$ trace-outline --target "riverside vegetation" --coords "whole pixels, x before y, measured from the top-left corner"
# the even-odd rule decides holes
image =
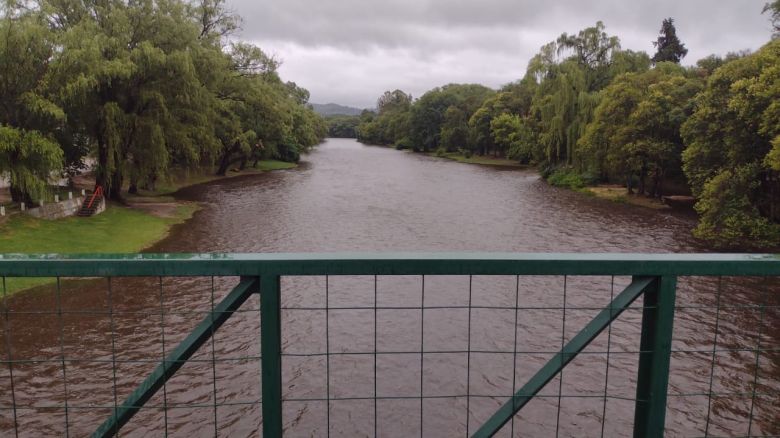
[[[301,154],[326,137],[326,123],[307,105],[309,92],[292,82],[283,82],[278,73],[279,61],[256,46],[237,40],[234,33],[239,27],[240,19],[228,11],[223,0],[157,0],[119,1],[43,0],[32,2],[0,1],[0,175],[9,178],[13,202],[29,202],[45,197],[51,175],[73,176],[84,169],[87,156],[94,160],[96,185],[104,187],[107,198],[120,201],[126,193],[156,189],[176,169],[214,168],[219,176],[236,167],[242,169],[268,159],[296,162]]]
[[[743,52],[703,58],[690,68],[679,64],[688,51],[677,36],[673,18],[663,20],[654,56],[621,48],[619,37],[608,35],[603,22],[574,34],[565,33],[545,46],[530,61],[524,78],[495,90],[477,84],[451,84],[432,89],[416,99],[401,90],[387,91],[378,99],[376,111],[364,111],[357,119],[356,137],[361,142],[467,159],[473,156],[505,157],[519,163],[536,165],[550,183],[577,189],[595,183],[623,183],[627,193],[659,198],[670,189],[694,194],[699,222],[693,233],[719,247],[774,247],[780,242],[780,0],[767,4],[762,12],[770,14],[775,33],[773,39],[755,53]],[[340,129],[349,123],[343,117],[330,126]]]

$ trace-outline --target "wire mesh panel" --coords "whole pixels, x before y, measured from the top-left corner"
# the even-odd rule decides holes
[[[214,307],[236,283],[236,278],[188,277],[121,278],[113,277],[93,280],[56,278],[52,284],[8,297],[3,302],[0,386],[0,436],[87,436],[95,430],[201,321],[220,317]],[[260,344],[258,336],[260,319],[259,300],[255,296],[237,310],[219,331],[188,360],[179,364],[180,368],[140,410],[125,428],[123,432],[139,436],[164,434],[201,436],[222,433],[253,433],[260,425]]]
[[[276,266],[265,272],[246,268],[191,274],[202,269],[186,268],[187,276],[166,275],[77,278],[67,269],[35,289],[16,294],[19,278],[3,276],[0,330],[0,436],[85,436],[106,424],[113,425],[100,437],[120,433],[129,436],[257,436],[275,422],[286,436],[470,436],[495,423],[496,436],[627,436],[654,417],[650,413],[661,399],[660,433],[670,436],[780,436],[780,281],[777,276],[743,276],[750,271],[733,269],[739,276],[671,277],[625,275],[642,269],[622,270],[617,262],[596,270],[570,266],[557,276],[544,269],[533,274],[483,274],[487,271],[512,271],[516,269],[456,265],[352,264],[326,260],[309,266],[304,263]],[[510,415],[496,424],[494,418],[508,407]],[[103,423],[130,411],[123,421]],[[669,316],[675,316],[663,327],[663,311]]]

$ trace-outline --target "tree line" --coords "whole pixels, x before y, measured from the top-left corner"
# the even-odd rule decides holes
[[[670,188],[687,189],[698,199],[695,206],[700,218],[694,235],[722,246],[740,245],[749,240],[755,244],[771,246],[780,243],[780,53],[780,0],[775,0],[763,9],[771,15],[775,33],[772,40],[755,53],[743,52],[708,56],[689,68],[679,64],[689,51],[677,36],[673,18],[664,19],[652,57],[645,52],[622,49],[618,36],[609,35],[602,22],[573,34],[564,33],[546,45],[530,60],[524,78],[495,90],[476,84],[451,84],[432,89],[416,99],[401,90],[387,91],[378,100],[376,110],[362,113],[356,134],[361,142],[426,152],[454,152],[501,156],[537,166],[545,178],[581,185],[602,182],[622,183],[629,192],[660,198]]]
[[[96,185],[102,186],[108,198],[121,199],[124,190],[153,189],[157,181],[164,179],[171,168],[215,165],[217,174],[224,174],[232,166],[244,167],[269,158],[291,161],[326,137],[326,123],[307,106],[309,92],[292,82],[283,82],[278,73],[279,61],[255,46],[235,39],[240,20],[225,7],[224,0],[200,0],[190,3],[180,0],[35,0],[31,2],[3,0],[0,18],[0,175],[9,176],[13,201],[38,200],[46,191],[52,174],[72,175],[84,169],[87,157],[95,160]]]

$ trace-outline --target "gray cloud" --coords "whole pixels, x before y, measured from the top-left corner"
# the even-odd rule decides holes
[[[597,0],[585,1],[479,0],[277,0],[261,2],[249,0],[231,0],[228,5],[243,17],[242,38],[253,42],[284,59],[281,75],[309,89],[314,102],[334,102],[364,107],[373,105],[377,96],[387,89],[400,88],[417,96],[431,87],[452,82],[476,82],[495,87],[522,77],[527,61],[540,47],[564,32],[574,33],[601,20],[606,24],[608,33],[621,37],[622,47],[650,52],[663,18],[670,16],[675,18],[679,36],[690,50],[685,62],[690,64],[707,55],[745,49],[756,49],[769,40],[771,32],[767,17],[760,14],[765,0]]]

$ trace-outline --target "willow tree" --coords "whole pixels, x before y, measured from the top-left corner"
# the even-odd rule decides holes
[[[619,38],[606,34],[604,23],[598,22],[595,26],[582,30],[575,35],[563,34],[556,40],[542,47],[539,53],[529,63],[526,78],[538,83],[531,107],[531,116],[537,129],[541,150],[534,154],[545,158],[545,162],[550,165],[564,164],[569,165],[577,164],[576,145],[592,118],[599,101],[599,91],[609,84],[616,75],[623,72],[647,68],[644,54],[621,50]]]
[[[0,175],[9,177],[12,201],[20,202],[40,199],[47,190],[49,179],[63,166],[63,153],[52,134],[63,124],[65,116],[61,108],[49,100],[45,79],[49,71],[49,61],[54,54],[55,38],[38,14],[24,13],[17,15],[9,13],[0,20],[0,106]]]
[[[153,186],[155,180],[165,174],[173,156],[196,158],[200,135],[205,133],[196,127],[199,119],[195,114],[205,100],[198,98],[202,88],[191,56],[199,44],[197,26],[190,20],[188,7],[180,2],[157,2],[146,0],[132,2],[110,1],[97,4],[68,1],[48,3],[44,7],[60,36],[62,49],[53,66],[52,80],[60,85],[59,98],[68,115],[69,123],[80,127],[93,141],[96,160],[96,185],[103,186],[109,197],[119,199],[126,179],[129,175],[132,189],[141,181]]]

